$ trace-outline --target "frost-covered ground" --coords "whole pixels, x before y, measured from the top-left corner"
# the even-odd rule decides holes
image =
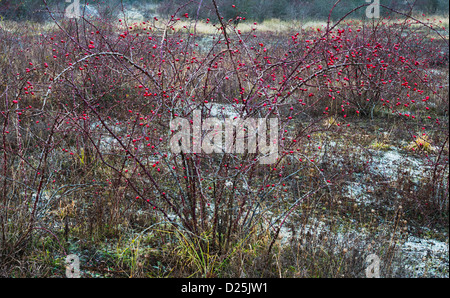
[[[396,268],[402,271],[401,275],[411,277],[449,277],[449,253],[448,234],[446,242],[430,239],[421,238],[409,235],[407,239],[399,248],[399,255],[402,259],[402,268]],[[372,174],[379,175],[387,181],[396,181],[399,177],[399,169],[406,169],[411,180],[416,183],[425,177],[429,168],[426,163],[412,156],[408,156],[396,149],[385,151],[379,151],[371,150],[374,155],[373,161],[370,165],[369,169]],[[375,201],[372,195],[374,189],[371,183],[366,183],[361,180],[356,182],[348,182],[346,189],[348,196],[360,204],[369,204]]]
[[[430,277],[449,278],[449,246],[448,241],[444,242],[433,239],[428,239],[410,236],[396,244],[396,253],[392,263],[394,277]],[[363,256],[368,247],[379,245],[383,246],[387,243],[373,243],[373,238],[370,238],[367,233],[359,231],[335,232],[330,232],[327,228],[324,222],[319,222],[302,227],[298,227],[299,231],[293,236],[292,230],[284,226],[281,228],[278,239],[281,246],[289,246],[292,239],[300,239],[304,245],[308,244],[306,239],[318,239],[321,233],[334,241],[334,249],[333,253],[339,254],[344,249],[357,249]]]
[[[411,277],[449,277],[449,244],[447,243],[431,239],[426,239],[410,236],[406,242],[400,248],[404,261],[405,266],[404,269],[407,274]]]

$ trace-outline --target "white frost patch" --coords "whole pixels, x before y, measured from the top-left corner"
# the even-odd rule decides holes
[[[448,253],[449,249],[448,244],[433,239],[427,240],[419,238],[412,236],[410,236],[407,242],[405,242],[402,248],[405,251],[409,251],[414,252],[423,256],[426,256],[431,253]]]
[[[134,8],[129,8],[124,11],[126,18],[130,21],[135,21],[137,22],[144,21],[144,15],[138,10]]]
[[[351,182],[349,181],[347,186],[344,189],[344,194],[345,194],[350,198],[354,200],[359,203],[369,203],[372,201],[370,196],[368,195],[368,191],[373,191],[373,187],[372,185],[355,182]]]
[[[110,150],[114,148],[121,148],[119,141],[115,138],[110,136],[106,136],[101,138],[100,143],[99,149],[102,151],[107,151],[108,149]]]
[[[371,150],[374,154],[374,158],[372,163],[370,165],[370,170],[374,173],[376,173],[391,179],[396,179],[398,174],[398,169],[408,169],[410,175],[415,178],[420,178],[424,176],[424,168],[418,160],[400,153],[396,150],[385,151],[381,151]]]
[[[414,277],[449,277],[449,248],[448,243],[446,243],[432,239],[428,240],[412,236],[410,236],[406,242],[400,248],[403,255],[405,265],[404,269],[411,275]]]
[[[100,15],[98,11],[95,7],[87,5],[85,6],[81,6],[80,9],[81,9],[81,13],[84,14],[85,17],[97,18],[101,16]]]
[[[119,141],[110,134],[110,133],[103,125],[100,121],[91,123],[90,128],[93,132],[101,133],[100,142],[99,144],[96,141],[96,145],[99,145],[99,148],[102,151],[110,151],[115,148],[121,148]],[[104,122],[108,127],[114,134],[118,135],[123,134],[124,128],[114,124],[118,121],[110,120],[105,120]]]
[[[242,109],[242,105],[219,104],[221,103],[207,103],[209,104],[205,104],[206,108],[210,111],[210,117],[217,117],[231,118],[240,117],[239,113]]]

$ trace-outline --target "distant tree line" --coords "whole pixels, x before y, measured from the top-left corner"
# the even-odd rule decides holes
[[[247,20],[258,21],[275,18],[283,20],[289,20],[298,19],[302,20],[315,19],[326,19],[335,0],[215,0],[218,4],[221,15],[228,20],[244,16]],[[43,4],[43,0],[0,0],[0,19],[31,20],[37,21],[46,19],[47,13]],[[448,0],[382,0],[380,3],[407,13],[412,7],[414,12],[432,14],[448,14],[449,4]],[[174,13],[175,9],[189,2],[188,0],[92,0],[79,0],[82,4],[88,2],[95,5],[99,4],[113,7],[117,9],[121,7],[120,1],[127,5],[134,4],[145,5],[145,2],[158,4],[158,12],[163,15],[170,15]],[[188,13],[192,16],[196,16],[198,11],[201,18],[213,18],[216,14],[212,4],[212,0],[195,0],[180,10],[181,14]],[[342,0],[332,13],[331,18],[337,19],[352,9],[366,3],[365,0]],[[67,4],[64,0],[45,0],[53,8],[62,11]],[[363,17],[366,10],[362,9],[354,13],[353,17]],[[390,13],[381,8],[381,13]]]
[[[48,15],[43,0],[0,0],[0,19],[11,19],[19,21],[26,20],[41,21],[45,20]],[[66,4],[65,0],[46,0],[47,3],[53,7],[59,7],[63,8]]]
[[[244,17],[249,20],[261,21],[274,18],[285,20],[289,20],[298,19],[302,20],[309,19],[327,19],[330,11],[336,0],[217,0],[220,12],[223,17],[229,19],[234,19],[239,16]],[[449,4],[448,0],[381,0],[382,4],[403,12],[408,12],[412,9],[415,13],[440,14],[448,14]],[[366,3],[365,0],[342,0],[333,11],[331,15],[332,19],[336,19],[341,17],[354,8]],[[173,7],[179,7],[188,1],[185,0],[159,0],[159,13],[167,15],[173,13]],[[215,11],[210,0],[203,0],[201,9],[199,11],[202,18],[215,16]],[[198,10],[199,0],[193,4],[188,6],[183,9],[183,13],[187,12],[192,15],[196,15]],[[363,17],[365,14],[365,8],[354,13],[354,17]],[[381,12],[386,14],[391,13],[387,10],[381,8]]]

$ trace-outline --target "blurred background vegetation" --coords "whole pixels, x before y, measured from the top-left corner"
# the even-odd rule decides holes
[[[244,17],[248,20],[261,22],[266,19],[295,20],[322,20],[328,18],[329,11],[335,1],[331,0],[217,0],[220,12],[227,19],[239,17]],[[43,0],[0,0],[0,19],[45,21],[48,16]],[[384,0],[382,4],[403,12],[408,12],[412,9],[412,13],[421,13],[443,15],[448,15],[449,1],[445,0]],[[180,7],[189,2],[189,0],[91,0],[80,0],[81,5],[87,3],[97,5],[104,5],[113,8],[120,8],[121,4],[128,5],[135,5],[142,7],[148,4],[155,6],[158,13],[163,16],[173,14],[176,8]],[[214,17],[215,13],[211,0],[196,0],[179,11],[183,14],[187,12],[191,15],[196,15],[198,10],[200,18]],[[342,0],[332,13],[332,19],[338,19],[350,10],[366,3],[365,0]],[[53,10],[62,12],[67,5],[66,0],[45,0]],[[361,9],[352,17],[361,17],[365,10]],[[391,13],[382,8],[381,13],[385,15]],[[201,2],[201,9],[197,8]],[[236,8],[231,7],[236,4]]]

